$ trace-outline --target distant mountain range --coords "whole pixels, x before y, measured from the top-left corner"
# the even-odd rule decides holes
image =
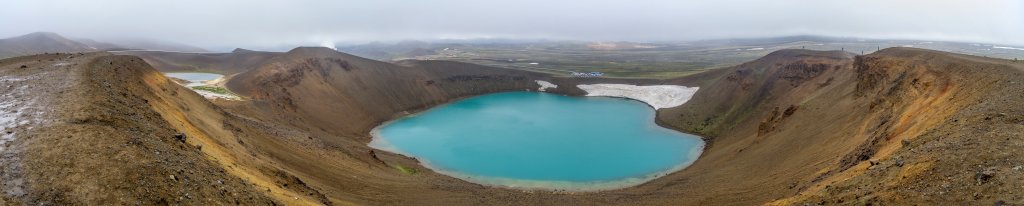
[[[131,39],[119,40],[115,43],[97,41],[90,39],[75,39],[65,37],[56,33],[48,32],[36,32],[20,36],[3,39],[0,39],[0,58],[19,56],[44,53],[69,52],[84,52],[99,51],[122,50],[132,50],[136,49],[147,50],[173,51],[186,52],[208,52],[205,49],[193,46],[183,44],[153,40],[135,39]]]
[[[96,48],[77,41],[71,40],[54,33],[42,32],[38,32],[6,39],[0,39],[0,58],[50,52],[73,52],[96,51]]]

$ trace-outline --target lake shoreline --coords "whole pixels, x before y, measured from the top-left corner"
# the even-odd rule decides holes
[[[428,160],[420,158],[400,149],[389,142],[381,136],[381,129],[390,125],[397,121],[419,116],[430,112],[467,99],[488,95],[507,93],[518,93],[523,91],[509,91],[507,92],[499,92],[454,99],[445,103],[414,113],[404,112],[392,119],[381,123],[370,131],[371,140],[366,144],[371,148],[400,155],[414,159],[423,167],[444,175],[472,183],[491,187],[531,191],[568,192],[572,193],[579,192],[596,192],[628,188],[650,182],[656,179],[682,170],[693,164],[705,150],[707,144],[701,136],[686,133],[669,127],[665,127],[657,122],[658,111],[645,102],[640,100],[624,97],[584,96],[567,95],[548,92],[526,91],[528,93],[536,93],[554,95],[573,98],[599,98],[620,99],[628,101],[635,101],[652,109],[649,116],[644,119],[651,121],[650,125],[669,132],[690,136],[699,141],[699,145],[684,152],[684,156],[689,157],[689,161],[680,162],[665,170],[648,174],[635,176],[618,180],[580,182],[549,180],[529,180],[512,178],[492,177],[465,174],[460,172],[447,170],[436,167]]]

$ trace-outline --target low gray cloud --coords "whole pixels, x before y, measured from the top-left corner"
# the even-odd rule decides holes
[[[401,0],[279,0],[180,0],[166,1],[144,0],[5,0],[0,3],[0,36],[13,36],[36,31],[52,31],[70,36],[99,38],[140,37],[167,40],[212,48],[235,47],[270,47],[288,45],[319,45],[324,42],[353,43],[375,41],[487,38],[578,40],[675,41],[707,39],[766,37],[790,35],[824,35],[845,37],[890,38],[964,41],[1024,45],[1024,1],[1014,0],[971,1],[967,0],[827,0],[719,0],[697,1],[661,0],[544,0],[449,0],[427,1]]]

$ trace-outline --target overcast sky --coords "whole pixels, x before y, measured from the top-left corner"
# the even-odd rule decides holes
[[[37,31],[52,31],[68,36],[104,39],[114,37],[140,37],[166,40],[210,48],[250,47],[255,48],[288,45],[317,45],[325,41],[344,44],[380,41],[487,38],[574,40],[678,41],[731,38],[770,37],[789,35],[823,35],[843,37],[891,38],[964,41],[1024,45],[1024,1],[1018,0],[720,0],[694,1],[668,0],[339,0],[3,0],[0,4],[0,39]]]

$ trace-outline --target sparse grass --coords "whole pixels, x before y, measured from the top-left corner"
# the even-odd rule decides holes
[[[200,90],[212,92],[217,94],[230,95],[235,95],[226,89],[221,87],[205,86],[195,86],[191,88],[195,90]]]
[[[401,165],[395,165],[394,167],[399,170],[399,171],[408,175],[412,175],[418,173],[418,172],[419,171],[414,168],[405,167]]]

